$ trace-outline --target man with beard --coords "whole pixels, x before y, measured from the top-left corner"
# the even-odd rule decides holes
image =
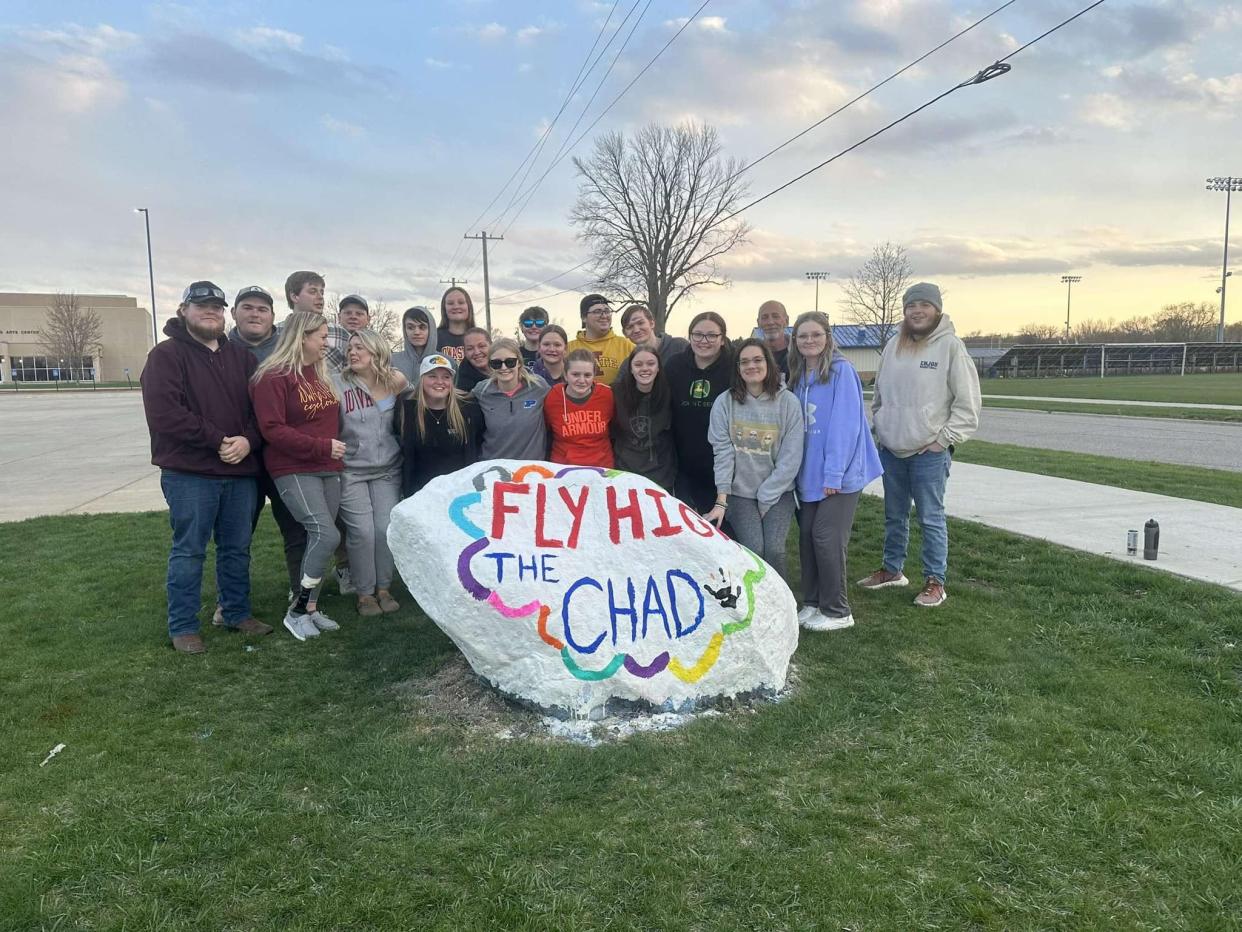
[[[199,632],[202,575],[208,542],[215,538],[216,574],[224,627],[252,635],[269,634],[273,628],[251,617],[249,551],[257,492],[259,432],[248,391],[249,379],[257,367],[254,357],[245,347],[225,336],[225,293],[211,281],[198,281],[186,288],[176,314],[163,328],[167,339],[150,350],[141,378],[144,409],[151,437],[152,463],[161,468],[161,485],[168,507],[173,536],[167,570],[168,632],[176,651],[201,655],[206,649]]]
[[[931,608],[946,601],[945,585],[948,559],[948,535],[944,507],[944,495],[955,445],[966,441],[978,428],[981,400],[977,369],[944,310],[938,286],[923,282],[909,287],[903,298],[903,320],[897,337],[886,344],[876,375],[872,407],[875,436],[884,473],[885,536],[882,567],[858,583],[869,590],[908,585],[903,569],[907,551],[910,507],[915,506],[922,531],[922,565],[925,582],[914,603]]]
[[[788,379],[788,364],[789,340],[788,332],[789,318],[786,308],[780,301],[768,300],[759,306],[757,318],[757,324],[762,333],[762,337],[767,345],[786,380]]]

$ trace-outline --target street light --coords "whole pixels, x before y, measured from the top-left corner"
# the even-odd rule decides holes
[[[135,212],[144,214],[148,258],[149,280],[150,286],[153,347],[158,343],[158,332],[156,322],[155,296],[153,270],[151,240],[149,218],[149,210],[145,208],[134,208]]]
[[[809,271],[805,273],[806,279],[815,281],[815,311],[819,312],[819,282],[828,278],[831,273],[824,271]]]
[[[1082,281],[1082,277],[1075,275],[1062,275],[1061,282],[1067,285],[1067,309],[1065,331],[1065,341],[1068,345],[1070,341],[1070,313],[1072,285]]]
[[[1242,191],[1242,177],[1214,177],[1206,179],[1206,190],[1222,191],[1226,192],[1226,206],[1224,244],[1221,284],[1219,291],[1221,296],[1220,305],[1220,317],[1217,330],[1216,342],[1224,342],[1226,303],[1226,290],[1229,274],[1227,270],[1228,264],[1228,248],[1231,193],[1235,191]]]

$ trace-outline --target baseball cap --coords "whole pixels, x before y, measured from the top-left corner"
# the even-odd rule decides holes
[[[452,375],[456,372],[453,363],[445,356],[437,353],[424,358],[420,366],[419,373],[420,379],[427,374],[437,369],[446,369]]]
[[[338,311],[343,310],[348,304],[355,304],[360,306],[369,314],[369,306],[366,300],[358,294],[349,294],[340,299],[338,303]]]
[[[246,298],[254,296],[261,296],[270,306],[274,306],[274,299],[270,292],[261,286],[257,285],[250,285],[239,290],[235,298],[234,305],[238,304]]]
[[[204,280],[191,283],[183,292],[182,303],[193,303],[204,304],[217,302],[223,306],[228,306],[225,293],[222,289],[213,282]]]
[[[580,316],[585,316],[591,307],[598,304],[602,304],[611,306],[611,302],[602,295],[593,293],[585,296],[580,303]]]

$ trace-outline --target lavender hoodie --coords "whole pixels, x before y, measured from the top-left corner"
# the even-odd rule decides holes
[[[824,499],[824,488],[833,488],[845,493],[859,492],[883,472],[865,415],[861,382],[852,365],[841,354],[834,354],[828,383],[820,383],[813,374],[790,388],[800,401],[804,418],[805,439],[802,463],[797,480],[799,500],[812,502]]]

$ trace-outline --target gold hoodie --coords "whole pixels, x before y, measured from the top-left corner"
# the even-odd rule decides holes
[[[612,385],[619,368],[634,349],[634,344],[628,339],[615,333],[610,329],[603,338],[596,340],[587,339],[585,330],[580,330],[574,340],[570,342],[567,352],[582,348],[590,350],[595,356],[602,373],[596,378],[601,384]]]

